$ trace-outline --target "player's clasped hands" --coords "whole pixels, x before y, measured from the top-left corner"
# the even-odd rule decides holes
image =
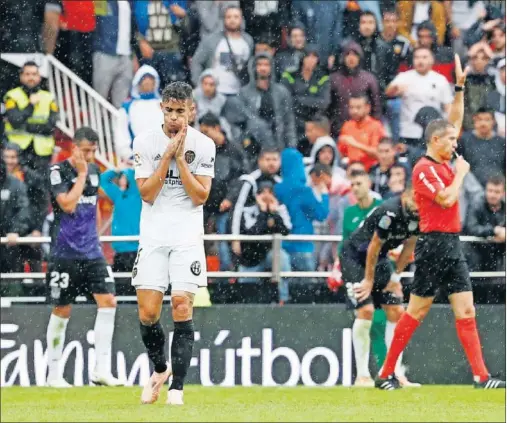
[[[370,296],[373,286],[373,281],[369,281],[365,279],[364,279],[358,284],[354,284],[354,290],[355,296],[359,303],[365,300]]]
[[[168,145],[166,150],[166,154],[171,158],[183,157],[184,153],[185,141],[187,133],[188,122],[186,120],[182,127],[174,137]]]

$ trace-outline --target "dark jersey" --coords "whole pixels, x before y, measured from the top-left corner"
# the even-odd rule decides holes
[[[417,216],[410,213],[403,208],[400,195],[384,202],[372,211],[348,240],[348,246],[353,248],[362,258],[365,258],[369,244],[375,232],[384,243],[380,253],[380,257],[387,255],[388,251],[396,248],[406,240],[412,236],[419,234],[419,224]]]
[[[51,200],[54,213],[54,222],[51,233],[51,257],[70,259],[86,259],[91,260],[103,257],[100,246],[97,230],[97,210],[98,192],[100,181],[100,172],[96,164],[88,164],[88,173],[86,182],[83,192],[73,213],[65,213],[57,203],[56,198],[60,193],[68,193],[72,188],[77,178],[77,172],[67,160],[50,167]]]

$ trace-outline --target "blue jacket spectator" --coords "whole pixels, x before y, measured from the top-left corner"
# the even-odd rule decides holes
[[[275,194],[281,203],[285,204],[289,212],[292,223],[292,234],[314,234],[313,220],[323,221],[327,218],[329,211],[329,194],[321,194],[320,202],[315,195],[312,189],[307,184],[305,171],[302,154],[294,148],[287,148],[281,153],[282,160],[281,171],[282,181],[275,186]],[[314,246],[312,242],[295,242],[291,241],[283,243],[283,248],[290,254],[293,270],[302,271],[315,271]]]
[[[163,123],[163,114],[160,108],[160,79],[156,70],[152,67],[148,65],[142,65],[136,73],[132,82],[132,86],[129,99],[124,102],[121,107],[115,135],[115,145],[117,154],[123,159],[130,159],[132,155],[132,144],[135,137],[140,133],[158,126]]]
[[[134,176],[134,170],[129,168],[118,172],[115,170],[108,170],[101,174],[101,187],[114,204],[112,224],[112,236],[139,235],[139,225],[142,201]],[[120,272],[125,271],[131,271],[137,252],[138,242],[113,242],[112,247],[115,251],[113,270]],[[113,181],[118,177],[118,184]]]

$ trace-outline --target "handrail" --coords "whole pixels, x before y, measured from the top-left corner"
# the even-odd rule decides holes
[[[284,236],[278,235],[246,235],[224,234],[206,234],[201,238],[205,241],[231,241],[254,242],[260,241],[263,242],[272,242],[278,236],[284,241],[297,241],[320,242],[337,242],[342,241],[342,235],[290,235]],[[108,235],[99,237],[101,242],[135,242],[139,241],[139,235],[119,236],[112,236]],[[17,238],[17,244],[39,244],[52,242],[50,237],[34,237],[29,236]],[[492,241],[486,238],[473,236],[460,236],[460,240],[464,242],[490,243]],[[0,237],[0,244],[7,244],[7,238],[5,237]]]
[[[116,164],[116,159],[114,141],[114,130],[120,115],[119,111],[76,74],[51,55],[46,55],[49,87],[55,98],[59,108],[60,117],[57,125],[68,137],[73,137],[76,129],[84,125],[92,127],[98,133],[99,139],[96,157],[99,162],[109,168],[114,168]]]

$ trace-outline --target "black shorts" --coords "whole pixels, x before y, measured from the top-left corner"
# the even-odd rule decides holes
[[[390,292],[381,292],[389,282],[392,272],[392,267],[388,258],[379,258],[375,271],[374,285],[370,296],[363,301],[358,302],[354,295],[353,284],[357,282],[361,282],[364,278],[365,272],[365,260],[357,255],[352,249],[345,246],[340,258],[343,279],[347,293],[347,305],[349,309],[358,309],[369,304],[374,304],[375,308],[379,308],[383,305],[399,305],[403,303],[403,298],[397,296]]]
[[[47,297],[48,303],[61,306],[72,304],[78,295],[84,295],[89,298],[94,294],[115,294],[115,282],[111,268],[103,258],[88,260],[67,259],[53,258],[48,264],[48,270],[46,275]]]
[[[421,297],[434,297],[438,289],[443,289],[447,295],[463,292],[473,291],[470,279],[468,267],[464,256],[458,234],[435,233],[421,234],[417,242],[415,252],[415,261],[416,269],[414,275],[412,291],[413,294]]]

